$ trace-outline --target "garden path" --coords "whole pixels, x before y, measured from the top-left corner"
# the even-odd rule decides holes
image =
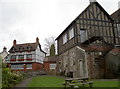
[[[26,89],[26,88],[28,84],[32,79],[32,77],[28,78],[27,78],[22,81],[22,82],[18,84],[14,87],[11,89],[16,89],[18,87],[20,89]]]

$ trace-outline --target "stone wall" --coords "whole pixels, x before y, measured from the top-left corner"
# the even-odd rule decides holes
[[[120,57],[120,54],[118,55],[119,54],[109,53],[105,56],[106,58],[105,62],[106,60],[106,77],[109,78],[117,78],[118,74],[118,69],[119,71],[118,67],[120,66],[120,59],[119,61]]]
[[[87,62],[86,58],[86,54],[84,50],[77,46],[73,48],[72,48],[69,50],[60,55],[59,56],[59,62],[58,67],[59,65],[59,70],[57,71],[62,72],[67,76],[72,77],[88,77]]]

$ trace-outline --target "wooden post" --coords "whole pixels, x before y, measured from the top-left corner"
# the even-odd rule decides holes
[[[24,64],[24,71],[26,71],[26,64]]]

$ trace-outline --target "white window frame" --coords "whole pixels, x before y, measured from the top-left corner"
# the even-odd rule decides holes
[[[24,59],[24,55],[18,55],[18,59]]]
[[[66,33],[63,37],[63,43],[64,45],[67,41],[67,35]]]
[[[11,55],[11,59],[16,59],[16,55]]]
[[[72,27],[69,31],[69,40],[73,38],[74,36],[74,29]]]
[[[26,69],[32,69],[32,64],[26,64]]]
[[[87,33],[86,29],[82,30],[84,29],[80,29],[80,37],[81,43],[87,40]]]
[[[27,54],[26,57],[26,59],[32,59],[32,54]]]
[[[51,69],[56,69],[56,64],[50,64],[50,69],[53,70]]]
[[[15,64],[17,65],[11,65],[11,69],[17,70],[22,69],[24,69],[24,65],[22,64],[17,64],[19,65]]]

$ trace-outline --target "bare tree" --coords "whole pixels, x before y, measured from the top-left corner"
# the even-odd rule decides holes
[[[48,57],[50,54],[50,49],[52,44],[56,45],[55,44],[55,37],[52,36],[52,37],[45,38],[45,39],[44,43],[45,41],[44,45],[44,47],[45,45],[44,50],[47,54]]]

